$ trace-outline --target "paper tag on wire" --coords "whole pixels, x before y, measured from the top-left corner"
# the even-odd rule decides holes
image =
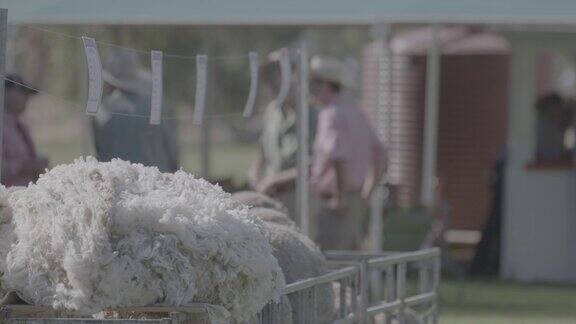
[[[280,61],[281,83],[279,92],[276,101],[277,106],[281,108],[287,96],[290,89],[291,77],[292,77],[291,64],[289,54],[289,50],[286,48],[282,48],[280,56]]]
[[[206,93],[207,73],[207,55],[196,55],[196,83],[195,104],[193,118],[193,123],[197,125],[202,124],[204,118],[205,98]]]
[[[86,113],[90,115],[95,115],[98,111],[101,101],[103,87],[102,80],[102,66],[96,42],[93,38],[86,37],[82,37],[85,52],[87,60],[88,72],[88,93],[86,107]]]
[[[258,85],[258,73],[259,69],[258,62],[258,52],[250,52],[249,55],[250,82],[250,87],[248,96],[243,115],[244,117],[248,118],[252,116],[254,108]]]
[[[163,88],[163,67],[162,63],[163,53],[160,51],[153,50],[151,53],[151,66],[152,82],[151,101],[150,120],[150,124],[155,125],[159,125],[161,121],[162,106]]]

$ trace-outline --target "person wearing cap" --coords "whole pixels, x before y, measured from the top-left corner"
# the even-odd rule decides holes
[[[295,93],[297,86],[290,77],[290,90],[283,103],[279,105],[276,99],[269,102],[263,112],[263,128],[261,132],[257,156],[249,171],[249,184],[252,189],[273,197],[287,206],[289,215],[295,218],[295,189],[297,150],[298,146],[296,130],[296,98]],[[282,51],[275,51],[269,55],[267,62],[261,69],[265,80],[273,94],[278,94],[280,90],[282,77],[279,62]],[[310,107],[309,120],[309,129],[310,139],[313,139],[316,130],[317,112],[316,108]]]
[[[354,79],[345,74],[346,68],[340,61],[332,58],[313,57],[310,64],[311,77],[310,84],[310,93],[313,99],[320,108],[317,133],[313,146],[311,173],[311,183],[316,213],[317,242],[324,250],[350,250],[359,249],[364,236],[362,229],[363,217],[367,209],[367,202],[381,179],[384,168],[384,150],[369,121],[348,91],[355,85],[345,81]]]
[[[108,161],[114,158],[119,158],[135,163],[140,163],[147,166],[157,166],[161,172],[176,172],[179,167],[175,132],[171,120],[163,119],[160,125],[151,125],[149,121],[150,111],[151,77],[150,73],[142,68],[136,53],[119,49],[110,51],[107,55],[103,70],[104,90],[102,104],[97,114],[92,121],[96,153],[99,161]],[[163,107],[162,112],[163,116],[168,114],[168,107]]]
[[[30,182],[35,182],[48,166],[48,159],[38,156],[28,128],[23,123],[20,118],[25,111],[30,96],[36,93],[20,76],[13,74],[8,74],[5,81],[4,116],[2,166],[1,183],[7,187],[16,186],[27,186]]]

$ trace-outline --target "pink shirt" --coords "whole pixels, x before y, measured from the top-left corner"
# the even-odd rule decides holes
[[[336,193],[336,176],[332,161],[342,161],[344,165],[346,191],[360,191],[370,170],[374,163],[381,163],[383,150],[380,142],[374,132],[368,120],[362,111],[352,101],[338,97],[332,104],[320,110],[316,137],[314,142],[311,172],[311,182],[313,190],[318,194],[329,195]]]
[[[2,173],[1,181],[6,187],[13,186],[26,186],[31,182],[36,180],[34,176],[22,174],[22,166],[25,161],[36,159],[36,153],[27,127],[20,121],[16,115],[8,110],[5,110],[4,117],[3,142],[3,150]]]

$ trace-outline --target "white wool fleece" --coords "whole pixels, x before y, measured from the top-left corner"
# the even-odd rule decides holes
[[[7,256],[5,283],[36,304],[86,313],[95,313],[107,308],[161,304],[174,306],[202,302],[224,306],[236,320],[245,320],[259,311],[271,299],[277,300],[284,286],[283,274],[268,242],[262,222],[249,214],[248,208],[236,203],[219,187],[181,171],[171,174],[161,174],[158,169],[118,160],[101,163],[92,158],[76,160],[73,164],[58,166],[42,176],[36,184],[10,194],[8,198],[16,240]]]
[[[7,190],[4,186],[0,185],[0,299],[2,299],[5,295],[7,293],[5,285],[3,283],[3,275],[6,269],[6,256],[8,252],[13,241],[13,226],[11,220],[11,214],[7,206]]]

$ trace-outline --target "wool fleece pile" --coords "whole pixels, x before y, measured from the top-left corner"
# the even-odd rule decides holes
[[[7,209],[7,202],[6,200],[8,191],[4,187],[0,185],[0,298],[3,298],[7,292],[2,280],[3,274],[6,268],[6,257],[11,245],[13,241],[13,230],[14,228],[11,221],[11,213]]]
[[[76,160],[73,164],[57,166],[42,176],[36,184],[6,194],[8,209],[11,228],[3,227],[5,231],[13,231],[5,262],[0,262],[3,284],[21,293],[24,298],[36,304],[91,314],[109,308],[161,304],[174,306],[200,302],[224,306],[236,320],[246,320],[256,313],[271,300],[277,300],[284,286],[284,277],[266,237],[265,228],[260,220],[250,215],[247,207],[231,200],[230,195],[208,182],[181,171],[172,174],[160,173],[157,169],[119,160],[101,163],[92,158]]]

